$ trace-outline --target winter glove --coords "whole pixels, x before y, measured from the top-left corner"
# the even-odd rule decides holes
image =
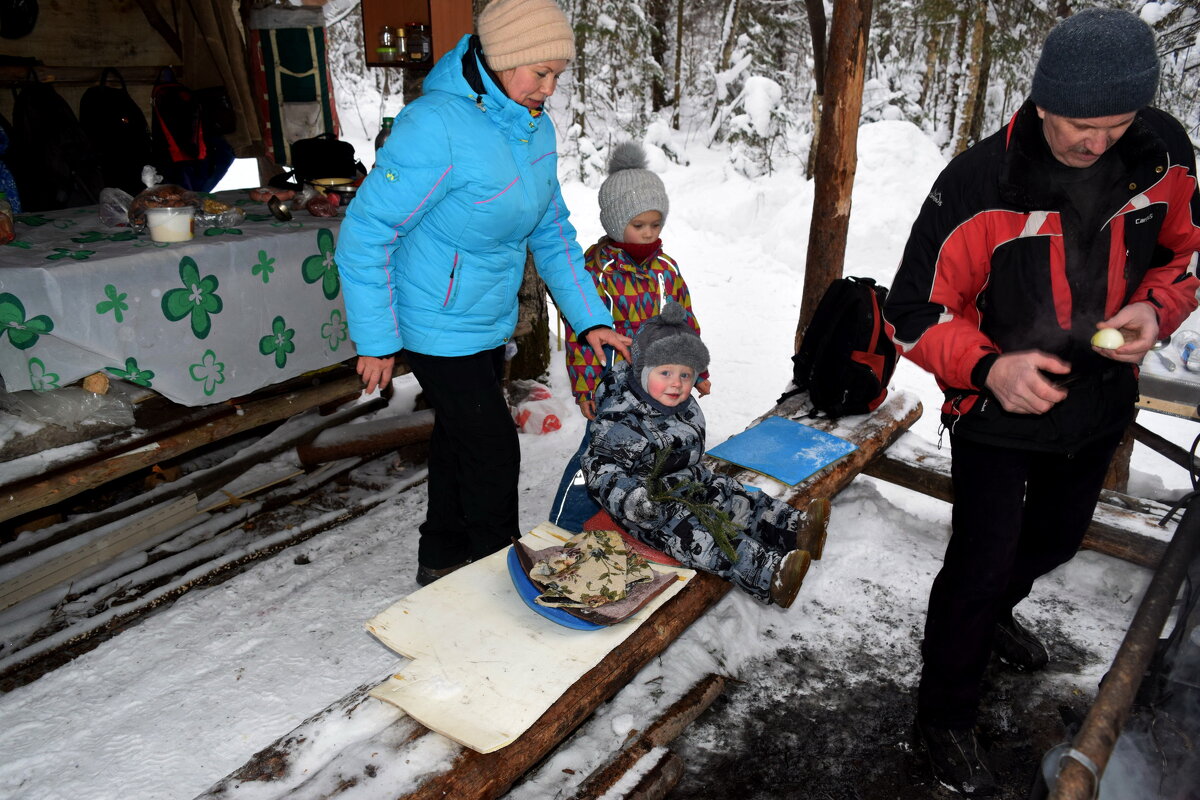
[[[623,515],[626,519],[637,520],[653,520],[656,516],[654,505],[650,500],[647,487],[639,487],[625,495],[622,503]]]

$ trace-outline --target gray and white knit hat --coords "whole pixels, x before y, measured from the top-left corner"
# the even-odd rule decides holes
[[[1121,9],[1090,8],[1074,14],[1057,24],[1047,37],[1032,81],[1031,98],[1036,105],[1056,115],[1073,118],[1092,118],[1118,115],[1139,110],[1153,102],[1159,79],[1159,63],[1152,29],[1135,14]]]
[[[664,184],[658,175],[646,168],[646,156],[642,147],[634,142],[623,142],[615,147],[608,163],[608,176],[599,191],[600,220],[605,232],[613,241],[620,242],[624,240],[624,232],[630,220],[645,212],[653,210],[661,212],[665,224],[669,203]]]
[[[663,304],[659,314],[644,321],[636,332],[631,349],[632,368],[644,387],[647,370],[666,364],[676,364],[691,367],[698,375],[706,371],[709,361],[709,353],[698,334],[688,325],[686,312],[680,304],[668,298]]]

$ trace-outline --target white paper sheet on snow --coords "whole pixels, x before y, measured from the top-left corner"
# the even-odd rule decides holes
[[[695,572],[686,569],[654,568],[676,572],[682,577],[629,619],[601,630],[579,631],[554,623],[527,608],[516,592],[506,566],[507,549],[457,571],[409,595],[367,622],[367,629],[389,647],[413,661],[369,694],[397,706],[428,728],[481,753],[493,752],[515,741],[580,678],[624,640],[658,608],[677,593]],[[572,534],[547,522],[521,538],[535,550],[558,545]]]

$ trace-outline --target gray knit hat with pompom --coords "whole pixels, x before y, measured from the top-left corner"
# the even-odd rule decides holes
[[[635,334],[631,348],[632,368],[644,385],[646,370],[666,364],[676,364],[690,367],[699,375],[707,369],[709,361],[709,352],[697,333],[688,325],[686,312],[680,304],[667,298],[658,314],[642,323]]]
[[[668,213],[669,203],[664,184],[656,174],[646,168],[646,156],[642,147],[634,142],[623,142],[615,147],[608,163],[609,176],[599,190],[600,219],[605,232],[613,241],[620,242],[624,240],[624,232],[630,220],[645,212],[653,210],[661,212],[664,224]]]
[[[1152,29],[1135,14],[1121,9],[1090,8],[1063,19],[1047,36],[1032,82],[1031,99],[1038,106],[1056,115],[1077,119],[1113,116],[1136,111],[1150,104],[1156,94],[1159,77],[1159,63]]]

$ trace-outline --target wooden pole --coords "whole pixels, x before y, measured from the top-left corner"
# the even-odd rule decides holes
[[[1200,540],[1200,499],[1193,498],[1146,591],[1122,643],[1068,754],[1064,759],[1050,800],[1083,800],[1097,797],[1101,780],[1144,675],[1156,651],[1160,633],[1167,620]]]
[[[834,4],[823,112],[821,116],[814,176],[815,187],[800,317],[795,340],[797,350],[822,294],[831,282],[842,275],[857,156],[856,147],[862,100],[866,52],[872,4],[872,0],[841,0]]]

